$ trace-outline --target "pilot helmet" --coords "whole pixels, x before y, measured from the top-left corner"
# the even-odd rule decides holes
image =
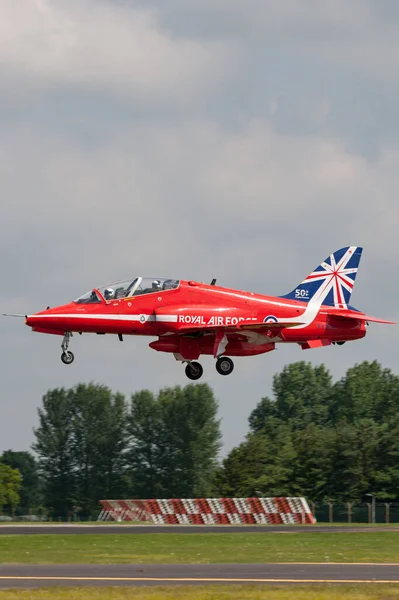
[[[154,280],[152,284],[152,288],[155,289],[160,290],[161,288],[161,281],[159,280]]]
[[[113,298],[114,294],[114,290],[111,288],[106,288],[104,291],[104,296],[106,300]]]

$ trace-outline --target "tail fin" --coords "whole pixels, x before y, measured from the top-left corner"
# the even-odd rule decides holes
[[[362,251],[362,247],[348,246],[336,251],[327,258],[290,293],[280,297],[288,299],[297,300],[307,303],[311,301],[320,305],[322,304],[344,309],[348,307],[361,257]]]

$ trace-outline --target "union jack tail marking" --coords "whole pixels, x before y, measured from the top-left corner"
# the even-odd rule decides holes
[[[348,246],[336,251],[327,258],[311,273],[290,293],[280,297],[308,303],[311,302],[320,305],[334,306],[336,308],[347,309],[353,289],[355,280],[359,265],[362,252],[362,247]]]

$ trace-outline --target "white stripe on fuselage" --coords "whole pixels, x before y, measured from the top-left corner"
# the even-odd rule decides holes
[[[178,319],[178,315],[157,315],[144,313],[131,315],[99,314],[73,313],[55,313],[51,314],[44,314],[28,315],[28,318],[43,319],[75,319],[92,320],[101,320],[131,322],[145,323],[150,321],[164,323],[177,323]],[[288,318],[283,318],[284,322],[296,322],[299,318],[306,321],[302,325],[291,327],[294,329],[305,327],[313,321],[319,310],[321,303],[309,303],[302,315]],[[284,303],[280,306],[286,306]]]
[[[177,315],[166,315],[158,316],[151,314],[141,313],[143,314],[125,315],[92,314],[78,313],[67,313],[63,314],[57,313],[51,314],[29,315],[28,318],[62,318],[103,320],[124,321],[128,321],[141,322],[144,316],[146,322],[150,321],[165,322],[177,322],[178,318]]]

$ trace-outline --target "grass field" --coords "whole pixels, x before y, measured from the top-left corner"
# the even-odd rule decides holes
[[[399,587],[374,584],[366,584],[362,586],[337,586],[333,587],[319,586],[272,587],[248,586],[224,586],[133,588],[57,588],[37,590],[10,590],[0,591],[0,600],[132,600],[264,600],[336,600],[346,599],[355,600],[394,600],[399,599]]]
[[[91,564],[154,563],[205,563],[320,562],[374,562],[378,563],[399,562],[399,534],[388,527],[385,531],[370,531],[362,533],[337,532],[323,533],[300,533],[264,534],[260,533],[170,534],[153,533],[144,535],[109,534],[85,535],[4,535],[0,536],[0,563],[62,564],[85,563]],[[109,587],[82,588],[60,587],[24,590],[0,590],[0,600],[127,600],[293,600],[399,600],[399,581],[398,584],[386,585],[367,583],[355,585],[300,585],[288,586],[232,585],[181,586],[137,588]]]
[[[50,535],[0,535],[0,563],[65,564],[81,563],[96,564],[156,563],[161,564],[186,563],[233,563],[294,562],[388,562],[399,563],[399,533],[387,530],[382,532],[373,531],[361,533],[284,533],[280,534],[244,533],[231,534],[227,533],[205,534],[164,534],[128,535],[124,534]]]

